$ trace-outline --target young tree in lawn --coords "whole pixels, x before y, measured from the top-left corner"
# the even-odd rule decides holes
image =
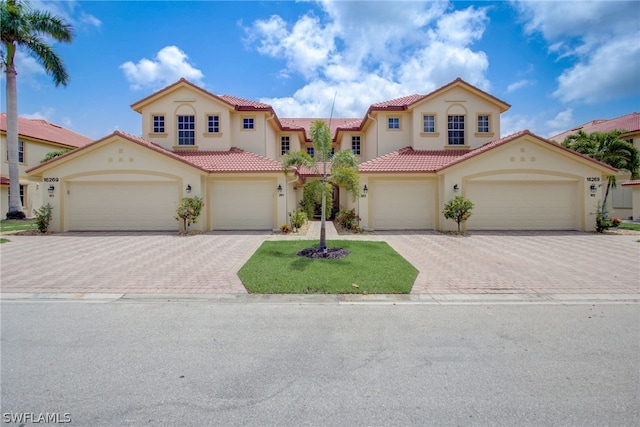
[[[72,27],[60,18],[54,16],[48,12],[31,9],[27,2],[18,0],[0,0],[0,31],[2,63],[6,76],[7,130],[8,160],[10,185],[9,190],[10,194],[7,218],[20,219],[25,217],[20,200],[18,158],[18,124],[17,73],[15,65],[15,55],[18,48],[23,49],[38,61],[57,86],[61,84],[67,86],[69,77],[61,59],[44,40],[51,38],[59,42],[70,42],[72,38]]]
[[[307,168],[322,176],[321,185],[316,187],[320,193],[319,197],[322,202],[321,215],[321,235],[318,249],[326,253],[326,214],[327,184],[331,184],[345,187],[351,194],[354,202],[359,196],[358,160],[351,150],[342,150],[338,152],[331,158],[332,145],[330,129],[324,121],[318,120],[311,123],[310,134],[314,149],[315,159],[303,151],[292,151],[284,157],[283,164],[285,176],[293,168]],[[331,173],[327,173],[327,166],[329,162]],[[321,163],[322,171],[318,171]]]
[[[595,132],[588,134],[580,129],[578,133],[568,136],[562,143],[563,146],[607,164],[620,170],[630,172],[632,179],[638,179],[640,172],[640,153],[631,143],[620,138],[624,131],[622,130],[614,130],[607,132]],[[607,180],[604,198],[601,205],[601,214],[606,221],[606,210],[608,196],[611,188],[615,188],[617,184],[615,175],[610,175]]]

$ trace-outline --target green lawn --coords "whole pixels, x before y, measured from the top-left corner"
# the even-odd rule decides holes
[[[618,228],[623,229],[640,231],[640,224],[636,223],[627,223],[623,222],[618,225]]]
[[[15,231],[21,231],[26,230],[37,229],[36,219],[30,219],[28,220],[4,220],[0,221],[0,232]]]
[[[328,248],[343,248],[351,252],[348,256],[338,259],[314,259],[298,256],[297,251],[317,245],[317,241],[265,241],[238,273],[249,293],[300,294],[390,294],[409,293],[418,273],[416,269],[385,242],[355,241],[327,241]]]

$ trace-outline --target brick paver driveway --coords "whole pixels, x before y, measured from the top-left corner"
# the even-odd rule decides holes
[[[120,293],[241,294],[246,292],[236,274],[238,270],[264,240],[281,238],[266,232],[227,232],[185,237],[167,233],[67,233],[45,236],[8,236],[12,242],[0,245],[1,267],[1,289],[3,293]],[[420,271],[411,293],[425,294],[486,293],[566,294],[639,294],[640,288],[640,236],[598,235],[591,233],[567,232],[517,232],[475,233],[465,238],[430,232],[397,233],[345,236],[339,238],[385,240]],[[328,233],[329,240],[336,237]]]

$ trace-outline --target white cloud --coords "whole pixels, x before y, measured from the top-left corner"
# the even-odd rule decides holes
[[[537,128],[537,122],[535,118],[529,115],[525,116],[520,114],[514,114],[506,113],[501,116],[501,137],[507,136],[526,129],[530,130],[532,132],[536,133],[535,129]]]
[[[166,46],[159,51],[153,60],[145,58],[139,60],[137,64],[130,61],[124,63],[120,66],[130,84],[130,88],[134,90],[145,88],[151,88],[155,89],[173,83],[183,77],[200,86],[204,86],[202,79],[205,75],[198,69],[193,67],[188,60],[188,56],[176,46]]]
[[[47,11],[54,15],[63,19],[74,27],[74,29],[90,27],[99,27],[103,24],[98,18],[83,11],[80,6],[79,2],[75,0],[59,1],[53,1],[31,0],[29,5],[35,10],[42,10]]]
[[[546,123],[549,129],[550,136],[563,132],[570,128],[573,124],[573,109],[570,108],[565,110],[558,113],[552,120],[548,120]]]
[[[490,87],[485,76],[489,63],[485,52],[473,50],[472,44],[481,38],[488,21],[485,8],[470,7],[464,10],[450,11],[447,2],[348,2],[325,0],[320,3],[323,13],[303,15],[294,22],[286,22],[280,15],[253,22],[249,28],[245,28],[248,46],[253,45],[259,53],[275,58],[284,58],[285,68],[281,71],[282,76],[299,75],[308,83],[289,97],[260,100],[271,104],[282,117],[328,116],[335,93],[338,92],[334,115],[341,117],[360,117],[372,103],[415,93],[426,93],[459,77],[487,91]]]
[[[559,58],[571,58],[575,63],[569,68],[564,70],[558,78],[558,87],[553,95],[564,102],[584,102],[591,103],[603,100],[635,95],[640,93],[640,48],[638,44],[640,37],[640,21],[629,17],[638,17],[638,3],[630,1],[548,2],[538,1],[513,3],[526,21],[525,30],[530,33],[540,32],[549,45],[548,50]]]
[[[510,84],[507,88],[507,93],[511,93],[528,86],[531,86],[535,84],[535,80],[523,79]]]

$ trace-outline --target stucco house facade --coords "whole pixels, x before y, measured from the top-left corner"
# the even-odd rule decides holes
[[[561,143],[569,136],[576,133],[581,130],[588,134],[595,132],[601,132],[605,133],[614,130],[619,130],[624,132],[619,137],[633,144],[635,148],[640,150],[640,113],[635,112],[610,119],[596,119],[549,138],[556,142]],[[611,216],[624,219],[631,218],[635,220],[640,220],[640,180],[630,180],[631,176],[628,172],[621,171],[615,176],[618,186],[612,190],[608,202],[608,208]]]
[[[173,216],[182,197],[198,196],[204,198],[205,208],[193,230],[272,230],[287,222],[288,214],[299,206],[305,181],[319,178],[309,171],[299,170],[283,175],[281,157],[292,150],[313,151],[308,129],[315,118],[280,118],[270,105],[227,95],[215,95],[183,79],[131,105],[141,116],[141,136],[134,136],[118,131],[56,159],[29,169],[28,175],[56,186],[48,201],[55,207],[51,230],[177,230],[180,224]],[[334,150],[352,150],[360,162],[360,183],[362,190],[354,202],[345,189],[335,188],[335,200],[338,207],[358,210],[364,228],[376,230],[409,229],[454,230],[456,224],[445,220],[441,212],[446,201],[460,194],[475,202],[474,214],[466,226],[470,229],[529,229],[593,230],[595,205],[601,196],[600,182],[617,170],[526,131],[500,138],[500,115],[511,106],[459,78],[426,95],[412,95],[371,105],[362,118],[335,118],[330,121]]]
[[[71,150],[88,144],[93,141],[89,138],[42,119],[34,119],[18,118],[19,136],[19,147],[18,152],[20,189],[22,205],[27,216],[32,216],[34,211],[42,206],[44,200],[48,199],[48,193],[44,187],[41,178],[27,175],[26,170],[38,165],[48,153],[67,149]],[[9,186],[9,180],[7,140],[6,113],[0,113],[0,152],[2,156],[0,179],[0,217],[5,219],[8,208]]]

